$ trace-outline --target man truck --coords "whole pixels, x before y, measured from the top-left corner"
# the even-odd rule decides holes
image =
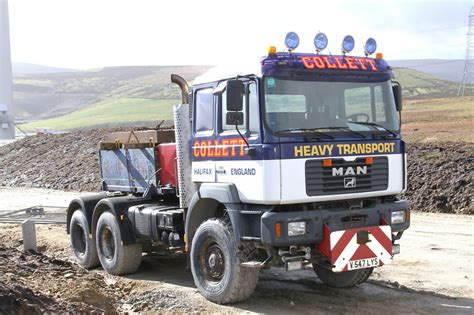
[[[289,32],[285,40],[287,48],[282,53],[271,47],[255,69],[223,74],[212,70],[196,79],[191,91],[183,77],[171,74],[171,81],[179,85],[182,95],[182,104],[174,106],[174,128],[111,133],[100,143],[99,158],[103,192],[78,198],[71,202],[67,211],[67,228],[75,257],[82,266],[92,269],[100,264],[110,274],[119,275],[133,273],[139,268],[143,254],[161,251],[185,253],[197,288],[208,300],[219,303],[232,303],[248,298],[256,286],[260,270],[279,265],[289,271],[312,267],[322,282],[332,287],[351,287],[366,281],[375,268],[390,263],[394,255],[400,252],[398,241],[410,223],[409,205],[402,195],[407,186],[405,145],[400,134],[401,90],[389,66],[380,53],[370,57],[376,51],[376,42],[371,37],[364,46],[365,57],[349,56],[355,41],[349,34],[343,39],[341,55],[322,54],[328,42],[325,34],[319,32],[315,38],[316,53],[295,53],[299,40],[297,33]]]

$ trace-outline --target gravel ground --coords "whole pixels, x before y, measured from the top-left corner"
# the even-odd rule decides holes
[[[79,313],[219,313],[260,313],[283,314],[306,313],[330,314],[353,313],[376,314],[384,313],[391,314],[409,313],[418,314],[472,314],[474,303],[472,234],[474,221],[473,216],[433,213],[413,213],[410,227],[401,238],[401,253],[395,256],[393,263],[376,269],[368,283],[350,289],[335,289],[322,284],[311,269],[285,273],[284,268],[273,268],[261,272],[258,285],[254,293],[247,301],[230,305],[216,305],[204,299],[197,291],[190,271],[186,269],[186,260],[183,254],[145,256],[137,273],[121,277],[108,275],[100,268],[87,271],[74,263],[64,225],[37,225],[38,254],[22,251],[21,231],[18,225],[0,223],[0,314]],[[21,209],[33,201],[43,203],[57,201],[59,206],[63,205],[62,196],[73,197],[73,193],[38,189],[0,189],[0,200]]]
[[[65,134],[42,134],[26,138],[4,146],[0,147],[0,186],[19,187],[38,187],[64,190],[87,191],[100,191],[100,177],[98,165],[98,143],[109,130],[99,129],[98,130],[82,131]],[[474,145],[466,143],[444,143],[440,144],[410,143],[408,147],[408,190],[406,194],[411,201],[412,209],[417,211],[474,214],[474,205],[471,200],[474,193]]]

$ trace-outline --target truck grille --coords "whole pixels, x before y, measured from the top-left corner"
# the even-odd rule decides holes
[[[312,196],[342,194],[386,190],[388,186],[388,161],[387,157],[374,157],[372,165],[366,165],[365,158],[358,158],[353,161],[344,161],[344,159],[332,159],[332,166],[328,167],[323,167],[323,160],[306,160],[305,167],[306,190],[307,196]]]

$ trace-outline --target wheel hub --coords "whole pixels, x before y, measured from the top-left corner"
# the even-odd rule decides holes
[[[204,266],[203,270],[205,275],[208,280],[213,281],[220,281],[224,275],[225,269],[225,262],[224,255],[221,249],[218,244],[214,244],[210,246],[205,250]]]
[[[103,255],[106,259],[111,260],[114,258],[115,252],[115,247],[114,240],[112,232],[109,227],[105,227],[101,232],[100,239],[100,249]]]
[[[216,264],[216,256],[214,253],[210,255],[209,260],[209,266],[212,268],[214,268]]]

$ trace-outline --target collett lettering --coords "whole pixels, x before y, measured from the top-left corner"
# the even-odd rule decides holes
[[[245,156],[245,141],[240,138],[228,138],[220,140],[208,140],[194,141],[193,148],[193,156],[196,158],[203,158],[212,157],[216,158],[231,157],[240,157]]]
[[[320,56],[304,56],[300,58],[305,68],[310,69],[348,69],[355,70],[374,71],[378,71],[377,64],[374,59],[364,58],[356,58],[344,56],[336,56],[332,57],[326,56]]]

